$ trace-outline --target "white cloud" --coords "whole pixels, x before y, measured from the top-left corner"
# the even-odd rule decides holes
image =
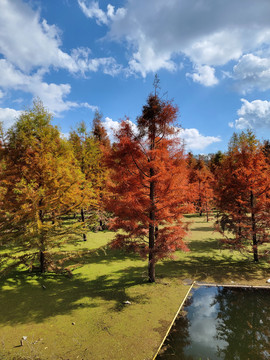
[[[141,43],[138,50],[135,54],[134,52],[132,59],[129,62],[131,72],[135,72],[140,73],[145,78],[148,72],[157,72],[160,68],[166,69],[170,71],[176,71],[176,64],[170,60],[170,54],[168,53],[160,54],[158,58],[153,49],[145,43]]]
[[[252,128],[270,128],[270,101],[255,100],[250,102],[245,99],[241,99],[242,103],[243,103],[241,107],[237,112],[239,117],[234,124],[235,128],[239,129]]]
[[[65,102],[64,99],[70,92],[71,89],[69,84],[62,84],[58,85],[54,84],[48,84],[42,80],[42,76],[38,73],[31,75],[24,74],[22,71],[18,70],[12,65],[4,59],[0,59],[0,87],[7,89],[20,90],[34,95],[40,97],[44,103],[44,105],[48,107],[50,111],[57,113],[62,111],[67,110],[73,106],[76,106],[76,103],[69,102]]]
[[[187,73],[186,76],[192,78],[193,81],[201,84],[208,87],[208,86],[212,86],[217,84],[218,83],[218,79],[215,76],[215,69],[211,67],[206,65],[202,66],[201,65],[197,65],[196,67],[195,65],[195,72],[193,73]]]
[[[61,42],[59,29],[54,25],[49,25],[46,21],[40,19],[39,13],[33,11],[29,5],[20,0],[0,0],[0,51],[8,61],[19,67],[22,70],[27,71],[40,66],[46,67],[53,66],[60,68],[65,68],[73,72],[78,71],[78,67],[72,57],[60,49]]]
[[[201,135],[198,130],[193,128],[194,129],[179,129],[179,138],[184,141],[185,146],[186,150],[204,150],[205,148],[213,143],[221,141],[220,137],[208,136]],[[115,121],[108,117],[106,117],[103,125],[105,128],[111,141],[113,142],[116,140],[114,134],[118,132],[121,124],[117,121]],[[138,132],[136,124],[135,124],[129,120],[127,120],[130,124],[134,133]]]
[[[118,8],[115,12],[115,7],[110,4],[108,4],[107,7],[107,17],[112,20],[118,20],[122,18],[126,15],[126,9],[124,8]]]
[[[63,100],[70,94],[71,88],[70,84],[56,84],[52,83],[50,84],[43,82],[37,77],[32,77],[34,78],[30,78],[30,81],[28,85],[28,89],[34,96],[38,96],[43,102],[46,107],[51,111],[58,115],[62,112],[78,106],[77,102],[67,101]]]
[[[88,64],[88,70],[95,72],[96,72],[101,68],[103,72],[104,73],[109,75],[114,76],[118,74],[122,71],[122,66],[118,64],[117,63],[114,58],[110,57],[106,58],[103,58],[91,59]]]
[[[88,17],[96,19],[100,24],[107,25],[109,29],[107,38],[115,40],[123,40],[128,46],[130,71],[139,73],[145,77],[148,72],[156,72],[162,68],[171,71],[177,70],[174,60],[176,55],[182,55],[190,60],[197,71],[189,77],[207,87],[217,83],[213,67],[222,66],[231,61],[238,61],[243,55],[252,53],[263,47],[270,45],[270,25],[269,20],[270,2],[265,0],[258,1],[250,0],[229,0],[222,2],[207,0],[147,0],[127,0],[124,7],[116,10],[109,4],[106,10],[102,10],[97,2],[92,2],[84,0],[78,0],[80,7]]]
[[[123,8],[118,8],[115,12],[115,7],[110,4],[107,5],[107,12],[106,12],[101,9],[100,10],[99,3],[96,1],[77,0],[80,7],[83,12],[87,17],[92,19],[92,18],[96,19],[97,23],[100,25],[104,24],[108,24],[110,20],[118,20],[125,16],[125,9]]]
[[[74,73],[90,71],[98,71],[93,67],[93,63],[99,63],[98,68],[102,70],[107,74],[115,74],[115,68],[118,66],[113,58],[90,59],[90,48],[81,48],[75,49],[69,54],[61,50],[61,31],[54,25],[49,25],[45,19],[41,19],[39,13],[32,10],[29,4],[25,3],[21,0],[0,0],[0,52],[6,60],[17,67],[21,70],[28,73],[32,70],[39,68],[62,68]],[[108,14],[114,19],[118,18],[118,12],[114,13],[114,9],[110,7]]]
[[[14,109],[8,108],[0,108],[0,122],[3,122],[4,129],[6,130],[14,124],[17,119],[18,119],[22,112],[23,111],[18,111]]]
[[[264,91],[270,89],[270,58],[262,58],[256,55],[252,54],[245,54],[233,68],[233,75],[238,81],[237,87],[244,93],[248,92],[256,88]]]
[[[89,18],[95,18],[99,24],[106,24],[108,23],[108,19],[106,14],[103,10],[99,8],[98,2],[93,1],[87,6],[86,2],[83,0],[78,0],[78,3],[81,9],[85,15]]]
[[[119,132],[120,124],[118,121],[115,121],[108,117],[106,117],[104,122],[102,122],[102,124],[106,130],[107,133],[111,141],[114,142],[116,140],[114,135],[118,130]]]
[[[0,87],[7,89],[20,90],[31,94],[35,97],[39,97],[50,111],[58,115],[62,112],[77,107],[88,107],[94,111],[97,107],[84,103],[80,103],[64,100],[71,93],[71,86],[68,84],[61,84],[47,83],[42,80],[42,72],[38,72],[33,75],[28,75],[17,69],[4,59],[0,59]]]
[[[89,58],[91,52],[89,48],[85,48],[81,47],[82,48],[73,49],[71,55],[75,62],[79,68],[81,73],[85,73],[90,71],[92,72],[96,72],[100,70],[104,73],[109,75],[114,76],[120,73],[123,69],[121,65],[119,65],[113,57],[97,58]]]
[[[220,137],[209,136],[205,136],[201,134],[198,130],[194,128],[189,128],[191,129],[180,129],[179,137],[184,141],[185,147],[188,150],[196,151],[201,150],[203,150],[208,146],[214,143],[219,142],[221,141]]]
[[[81,73],[102,71],[104,73],[113,76],[117,75],[122,69],[112,57],[104,58],[90,58],[91,52],[89,48],[83,48],[73,49],[70,55],[61,50],[61,31],[54,25],[49,25],[45,19],[41,19],[39,12],[33,10],[28,3],[21,0],[0,0],[0,55],[4,56],[0,60],[0,98],[3,97],[3,90],[20,90],[38,96],[51,111],[58,115],[62,112],[72,108],[81,106],[81,104],[67,99],[71,92],[71,88],[70,84],[60,84],[48,83],[43,80],[45,74],[52,70],[61,68],[73,73]],[[112,18],[117,18],[114,8],[110,7],[107,14]]]
[[[190,323],[190,335],[192,343],[198,348],[202,351],[207,348],[210,359],[211,357],[212,359],[211,350],[214,358],[215,356],[216,350],[226,348],[227,342],[221,339],[217,338],[217,316],[219,305],[218,303],[214,303],[215,296],[217,291],[214,289],[207,293],[201,293],[198,295],[193,297],[193,302],[191,306],[192,320]],[[211,339],[211,342],[208,340]]]
[[[20,70],[16,70],[14,66],[4,59],[0,59],[0,87],[5,88],[11,88],[16,87],[19,85],[23,85],[28,77],[28,75],[24,75]]]
[[[60,132],[60,137],[65,140],[68,140],[70,136],[70,135],[71,134],[67,133]]]
[[[79,105],[80,107],[84,107],[92,110],[93,112],[98,111],[99,107],[98,109],[98,106],[88,104],[87,102],[83,102],[85,103],[80,103]]]

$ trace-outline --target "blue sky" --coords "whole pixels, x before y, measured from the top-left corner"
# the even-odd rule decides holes
[[[65,135],[83,119],[90,127],[96,109],[102,112],[104,124],[111,135],[111,129],[117,129],[119,120],[127,116],[134,123],[151,91],[155,73],[159,75],[161,87],[160,94],[164,99],[172,99],[179,108],[179,123],[182,127],[180,135],[185,141],[187,150],[197,153],[207,153],[225,149],[233,132],[252,127],[260,139],[270,139],[270,0],[123,0],[119,1],[59,0],[0,0],[0,119],[8,129],[23,110],[31,106],[33,98],[39,97],[47,108],[54,114],[54,121]]]

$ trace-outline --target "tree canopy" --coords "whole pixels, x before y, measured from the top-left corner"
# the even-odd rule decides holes
[[[63,226],[63,216],[81,206],[84,202],[88,202],[92,196],[91,184],[87,183],[74,156],[72,149],[68,142],[61,138],[59,130],[51,124],[51,114],[45,109],[40,101],[35,101],[32,109],[25,111],[20,117],[15,124],[8,132],[4,149],[2,151],[1,180],[0,238],[3,245],[13,243],[18,249],[11,254],[6,252],[8,258],[15,260],[15,263],[22,262],[31,267],[35,258],[39,258],[41,273],[49,267],[54,265],[50,258],[49,250],[58,246],[65,241],[70,240],[70,236],[77,233],[78,226]]]
[[[149,269],[148,274],[150,283],[155,281],[155,265],[158,260],[172,255],[175,250],[180,248],[184,250],[189,250],[183,240],[186,233],[186,226],[182,221],[183,214],[188,211],[187,172],[186,163],[182,147],[173,125],[177,116],[177,108],[167,101],[163,101],[156,95],[151,94],[142,110],[142,115],[137,119],[139,134],[134,133],[128,121],[123,121],[115,143],[106,161],[111,171],[110,191],[113,195],[109,198],[108,207],[115,215],[110,225],[114,230],[123,229],[116,236],[113,242],[114,247],[123,248],[137,252],[144,257],[148,256]]]

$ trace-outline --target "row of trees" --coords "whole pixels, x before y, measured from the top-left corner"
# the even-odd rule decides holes
[[[217,229],[224,235],[225,244],[240,249],[247,249],[251,243],[255,262],[259,260],[258,245],[269,241],[270,215],[270,150],[269,141],[261,144],[250,131],[232,137],[227,154],[219,152],[209,159],[197,158],[190,153],[186,156],[176,129],[177,109],[170,101],[163,101],[158,95],[155,87],[155,93],[150,95],[137,120],[137,131],[133,130],[129,121],[123,121],[117,134],[115,143],[111,145],[98,112],[95,116],[91,132],[83,122],[69,136],[68,140],[62,138],[58,128],[51,124],[51,116],[39,100],[34,103],[33,109],[24,112],[13,127],[1,135],[0,152],[0,242],[2,246],[0,261],[1,268],[5,270],[23,263],[32,268],[38,259],[41,272],[48,270],[63,271],[63,261],[58,253],[57,260],[51,258],[50,249],[56,248],[67,241],[78,240],[78,235],[85,240],[89,228],[104,229],[109,216],[111,229],[118,231],[111,246],[137,252],[144,257],[148,257],[149,281],[155,282],[155,264],[160,259],[171,256],[176,249],[189,250],[183,240],[187,233],[187,226],[183,219],[184,213],[197,211],[201,215],[206,213],[207,221],[214,209],[217,216]]]
[[[84,212],[85,208],[92,210],[92,218],[97,216],[102,209],[100,201],[105,184],[106,170],[101,165],[103,140],[100,128],[100,118],[96,117],[93,134],[87,133],[85,125],[81,124],[76,131],[71,132],[69,140],[63,139],[57,127],[51,124],[51,114],[45,109],[40,101],[35,101],[33,108],[23,113],[13,127],[1,135],[0,152],[1,165],[0,170],[0,240],[6,251],[1,251],[0,264],[3,271],[22,263],[31,268],[39,261],[40,272],[44,272],[48,269],[55,271],[63,271],[61,257],[56,260],[51,258],[50,250],[58,247],[69,241],[75,241],[82,233],[85,240],[86,226]],[[81,212],[81,221],[70,221],[70,217],[77,213]]]
[[[262,146],[251,131],[239,135],[234,134],[229,145],[229,150],[218,169],[218,175],[216,176],[215,193],[215,203],[218,210],[218,229],[224,236],[226,243],[238,249],[245,249],[251,242],[255,262],[259,261],[258,250],[258,245],[269,242],[270,216],[270,169],[269,165],[270,159],[268,150],[268,141]]]

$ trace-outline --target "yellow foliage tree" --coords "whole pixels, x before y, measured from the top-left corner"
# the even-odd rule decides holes
[[[58,128],[51,124],[51,115],[43,106],[40,100],[34,102],[33,108],[24,112],[13,127],[8,131],[6,143],[2,150],[0,206],[0,242],[7,247],[7,251],[2,254],[2,262],[5,262],[4,270],[11,266],[16,266],[23,263],[31,267],[38,259],[40,271],[44,272],[49,269],[56,271],[61,270],[60,261],[56,262],[52,259],[54,250],[67,241],[71,240],[81,232],[80,224],[68,225],[65,220],[68,213],[82,207],[84,203],[88,203],[93,198],[93,194],[90,183],[86,181],[71,148],[70,144],[65,140],[61,138]]]

